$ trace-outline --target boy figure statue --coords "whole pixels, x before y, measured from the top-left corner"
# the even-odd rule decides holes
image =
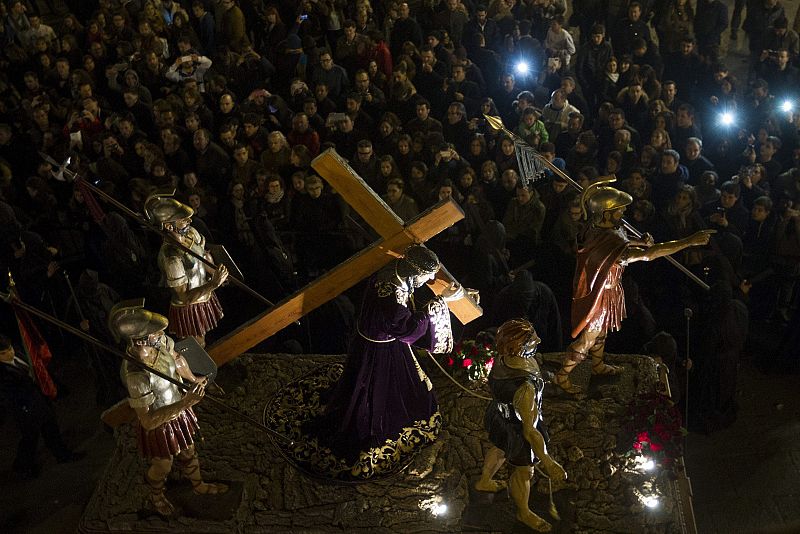
[[[183,476],[191,482],[195,494],[202,495],[225,493],[228,485],[207,483],[202,480],[197,453],[194,444],[194,436],[199,427],[192,407],[203,399],[207,379],[193,375],[184,358],[175,351],[173,340],[164,333],[168,323],[166,317],[144,309],[144,300],[135,301],[124,301],[115,306],[109,314],[109,328],[118,340],[126,340],[128,354],[146,365],[180,381],[187,380],[195,385],[184,396],[177,386],[126,361],[122,365],[121,375],[128,392],[128,402],[135,411],[139,421],[137,433],[140,452],[151,463],[143,478],[150,490],[149,500],[157,512],[165,517],[171,515],[176,511],[164,494],[165,481],[172,468],[173,458],[177,459]]]
[[[592,361],[592,375],[611,375],[621,373],[621,368],[604,363],[604,348],[607,332],[620,329],[622,321],[626,315],[623,289],[621,283],[622,274],[627,264],[639,261],[648,261],[675,253],[689,247],[706,245],[714,230],[702,230],[684,239],[655,244],[651,236],[646,234],[641,240],[631,241],[621,227],[623,215],[627,206],[633,202],[629,194],[606,185],[615,181],[611,179],[595,182],[586,188],[581,197],[581,205],[585,218],[589,219],[587,227],[579,241],[572,306],[572,335],[575,340],[569,345],[562,368],[555,375],[555,383],[565,391],[572,394],[581,393],[581,388],[572,384],[569,378],[570,372],[590,354]]]
[[[205,334],[216,326],[223,315],[222,307],[214,291],[224,283],[228,275],[228,269],[223,265],[219,265],[212,275],[208,273],[205,264],[182,248],[174,241],[165,237],[158,255],[158,264],[166,283],[172,294],[169,312],[170,332],[182,338],[192,336],[196,338],[201,347],[205,347]],[[194,212],[191,207],[185,205],[171,197],[155,194],[147,198],[143,209],[150,220],[161,225],[176,240],[197,254],[213,261],[205,246],[205,239],[191,224]]]
[[[512,319],[501,325],[497,332],[496,345],[499,356],[494,362],[488,381],[494,399],[487,408],[485,423],[492,446],[485,456],[481,477],[474,486],[477,491],[496,492],[505,487],[505,482],[491,480],[506,459],[513,469],[510,479],[510,494],[516,506],[518,519],[534,530],[544,532],[551,530],[551,525],[532,511],[529,506],[530,487],[535,465],[540,462],[546,474],[554,481],[562,481],[567,477],[563,467],[548,454],[546,445],[549,440],[542,416],[542,396],[544,385],[539,366],[534,356],[541,341],[531,323],[523,319]]]

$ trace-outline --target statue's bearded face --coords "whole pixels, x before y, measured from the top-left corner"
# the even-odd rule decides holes
[[[411,278],[411,284],[414,290],[415,289],[419,288],[435,278],[435,273],[423,273],[425,274],[418,275]]]

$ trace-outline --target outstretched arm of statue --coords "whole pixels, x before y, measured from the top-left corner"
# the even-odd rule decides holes
[[[638,244],[629,247],[623,255],[622,260],[628,263],[640,261],[648,261],[670,255],[692,246],[702,246],[708,244],[711,234],[715,233],[715,230],[701,230],[684,239],[654,244],[650,246],[642,246]]]
[[[513,402],[514,406],[522,421],[523,433],[537,458],[541,460],[543,469],[552,480],[556,481],[566,479],[566,473],[561,465],[559,464],[548,454],[544,438],[535,425],[539,415],[536,400],[536,389],[530,382],[526,382],[517,389]]]

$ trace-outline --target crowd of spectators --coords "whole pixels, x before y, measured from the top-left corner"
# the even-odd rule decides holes
[[[12,272],[25,299],[68,316],[62,270],[83,274],[77,300],[97,310],[92,332],[103,336],[103,305],[116,299],[158,294],[157,240],[39,157],[44,152],[58,162],[70,158],[69,169],[137,211],[151,192],[170,188],[195,210],[195,225],[211,242],[225,244],[251,284],[277,301],[373,241],[375,235],[309,165],[320,152],[333,147],[403,220],[409,220],[442,199],[454,198],[467,217],[429,242],[456,276],[482,292],[486,315],[474,328],[494,327],[510,314],[528,314],[552,351],[564,346],[578,233],[584,225],[576,188],[555,174],[521,178],[513,141],[491,130],[483,114],[501,116],[506,126],[583,186],[610,174],[635,199],[627,214],[638,227],[661,240],[679,239],[705,227],[718,230],[708,250],[689,250],[676,258],[713,287],[710,298],[664,261],[625,270],[629,317],[621,333],[609,338],[609,350],[640,352],[658,329],[681,336],[684,307],[698,311],[700,377],[724,383],[711,393],[702,421],[729,421],[734,408],[735,365],[744,340],[728,330],[747,331],[747,317],[788,322],[800,263],[800,107],[797,99],[800,20],[775,0],[737,1],[731,26],[726,5],[718,0],[573,0],[451,0],[418,2],[319,0],[274,3],[260,0],[67,0],[68,13],[54,11],[59,5],[15,0],[0,2],[0,216],[3,266]],[[725,31],[736,40],[743,8],[751,61],[746,79],[738,79],[725,65],[719,49]]]

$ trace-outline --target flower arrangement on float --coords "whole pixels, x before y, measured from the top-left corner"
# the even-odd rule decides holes
[[[467,378],[471,381],[477,381],[486,380],[497,356],[494,344],[487,340],[479,338],[475,340],[465,340],[457,343],[452,352],[446,359],[446,364],[453,369],[455,373],[462,372],[466,374]]]
[[[687,431],[682,425],[682,415],[669,397],[659,392],[643,392],[638,395],[628,411],[624,431],[625,438],[619,444],[627,450],[627,456],[646,466],[652,466],[649,470],[658,467],[673,474],[677,467],[676,460],[683,455],[683,444]],[[640,459],[646,459],[643,463]]]

